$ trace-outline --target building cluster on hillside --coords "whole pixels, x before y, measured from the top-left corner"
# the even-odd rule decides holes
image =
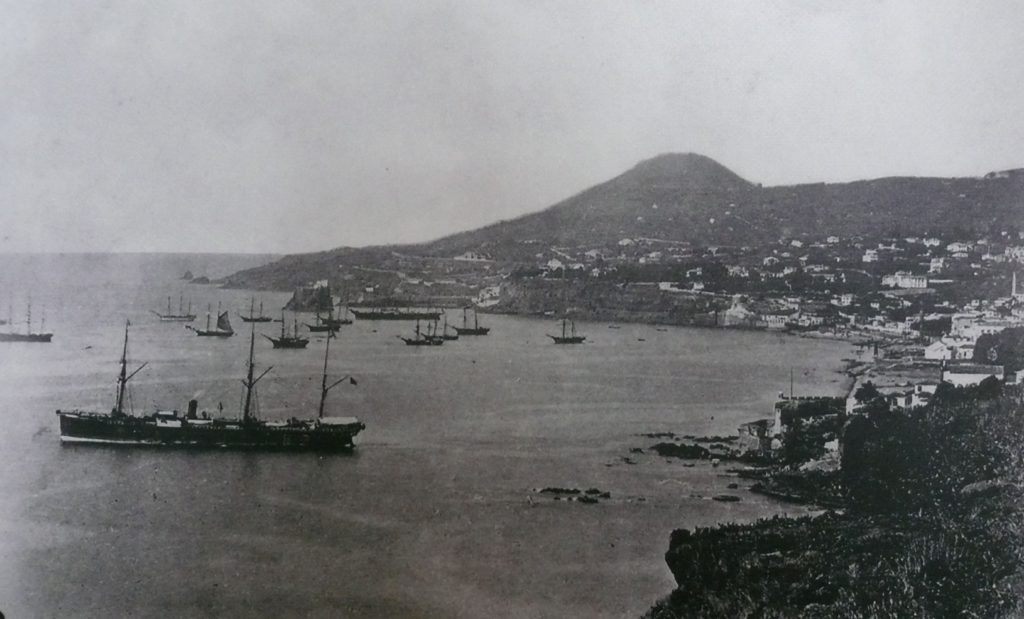
[[[1018,286],[1017,270],[1024,261],[1024,247],[1018,244],[1021,235],[1014,235],[1014,242],[960,241],[912,237],[863,248],[860,258],[876,285],[824,295],[783,291],[755,296],[734,293],[723,315],[723,326],[760,326],[770,329],[800,329],[826,331],[864,343],[847,398],[815,397],[796,398],[780,396],[773,417],[748,423],[739,428],[739,451],[770,457],[784,444],[788,432],[846,416],[866,413],[874,402],[883,401],[890,410],[909,410],[927,405],[943,383],[950,388],[980,387],[985,383],[1012,385],[1024,384],[1024,371],[1019,360],[1007,361],[994,341],[1007,329],[1024,328],[1024,283]],[[921,248],[913,264],[894,258],[911,245]],[[787,259],[777,247],[761,264],[777,267]],[[842,240],[832,236],[825,238],[825,246],[843,247]],[[727,267],[731,275],[741,266],[749,272],[756,268],[746,264]],[[838,442],[826,441],[826,451],[838,449]],[[849,265],[826,272],[840,274]],[[803,270],[814,271],[809,264]]]

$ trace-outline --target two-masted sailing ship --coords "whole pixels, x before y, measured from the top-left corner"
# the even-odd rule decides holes
[[[250,323],[259,323],[270,322],[273,320],[271,316],[267,316],[263,314],[263,304],[262,299],[259,306],[259,314],[255,314],[255,303],[254,299],[251,299],[250,311],[248,316],[239,313],[238,316],[245,322]]]
[[[265,335],[262,336],[272,342],[274,348],[291,349],[299,349],[304,348],[309,344],[309,339],[300,337],[297,319],[293,321],[294,325],[293,334],[289,335],[286,331],[286,324],[284,318],[284,313],[282,309],[281,326],[281,332],[279,337],[275,338]]]
[[[414,331],[414,337],[411,338],[402,336],[396,336],[404,341],[406,345],[413,346],[434,346],[443,345],[445,340],[439,336],[433,336],[424,331],[421,331],[419,319],[417,320]]]
[[[13,331],[13,319],[9,317],[7,323],[9,330],[7,333],[0,333],[0,342],[48,343],[52,341],[53,333],[45,332],[45,316],[41,319],[40,332],[33,332],[31,325],[32,321],[31,312],[31,303],[27,305],[26,320],[26,333],[18,333]]]
[[[481,336],[488,335],[490,331],[490,327],[481,327],[479,324],[476,308],[473,309],[473,323],[471,327],[468,321],[468,307],[463,307],[463,326],[461,327],[455,326],[454,328],[458,335],[475,336]]]
[[[459,335],[458,332],[453,332],[453,328],[448,325],[446,314],[444,317],[443,324],[439,331],[439,324],[437,320],[433,322],[430,333],[431,337],[438,337],[445,341],[454,341],[459,339]]]
[[[555,344],[581,344],[585,342],[586,337],[577,334],[574,321],[571,318],[565,317],[561,319],[561,335],[556,335],[546,334],[552,339]]]
[[[586,337],[577,334],[575,324],[569,315],[569,311],[567,293],[567,287],[565,277],[565,271],[564,268],[562,272],[563,293],[562,305],[563,309],[561,323],[561,335],[556,335],[546,334],[553,340],[554,344],[567,345],[584,343]]]
[[[221,312],[218,306],[218,315],[216,324],[216,328],[211,328],[211,316],[210,309],[208,306],[206,325],[206,329],[196,329],[190,326],[185,327],[191,329],[197,336],[204,337],[229,337],[234,335],[234,331],[229,319],[227,311]]]
[[[172,312],[171,303],[171,297],[167,296],[167,310],[164,314],[151,310],[153,314],[157,315],[161,321],[168,322],[190,322],[196,319],[196,314],[192,313],[191,305],[191,298],[188,303],[187,311],[184,306],[183,296],[179,296],[179,306],[177,314]]]
[[[127,368],[128,330],[130,323],[126,323],[124,344],[117,383],[117,397],[110,413],[75,410],[58,410],[61,443],[93,443],[132,446],[157,446],[203,448],[231,448],[255,450],[346,451],[354,447],[353,439],[366,426],[355,417],[334,417],[324,415],[326,396],[331,389],[345,381],[356,384],[354,379],[347,376],[328,385],[327,369],[330,346],[330,337],[325,352],[319,409],[316,418],[279,421],[259,420],[254,408],[255,385],[273,368],[268,368],[255,378],[254,352],[255,328],[251,335],[247,374],[243,382],[246,391],[240,419],[212,418],[206,411],[198,412],[198,400],[190,400],[185,415],[177,411],[158,411],[150,415],[136,416],[125,410],[126,385],[145,365],[128,374]]]

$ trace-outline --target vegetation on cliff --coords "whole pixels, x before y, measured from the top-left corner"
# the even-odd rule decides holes
[[[679,587],[646,614],[652,619],[688,617],[881,617],[1018,616],[1023,611],[1024,516],[1021,503],[1024,478],[1024,398],[1017,388],[1004,393],[992,383],[969,389],[942,388],[929,406],[909,412],[894,412],[879,406],[850,420],[843,431],[841,480],[845,496],[845,512],[797,519],[776,518],[751,524],[673,532],[666,559]]]

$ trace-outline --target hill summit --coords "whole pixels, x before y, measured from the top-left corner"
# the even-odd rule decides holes
[[[835,184],[822,183],[768,187],[751,183],[709,157],[692,153],[668,153],[644,160],[622,174],[535,213],[421,244],[389,247],[343,248],[318,253],[287,256],[281,264],[241,273],[226,279],[229,286],[287,287],[296,283],[282,274],[303,272],[303,281],[329,276],[340,263],[372,264],[393,251],[432,258],[450,258],[470,251],[498,261],[518,261],[534,257],[538,247],[603,247],[625,238],[653,238],[704,245],[759,245],[789,238],[830,235],[846,238],[864,235],[939,235],[949,232],[970,236],[1010,230],[1024,219],[1024,170],[994,172],[981,177],[949,178],[894,177]]]
[[[655,185],[674,184],[680,187],[687,185],[694,187],[750,186],[750,183],[713,159],[699,154],[691,153],[666,153],[640,162],[615,180],[641,185]]]

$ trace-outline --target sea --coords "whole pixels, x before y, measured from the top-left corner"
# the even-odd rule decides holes
[[[239,317],[254,303],[278,318],[289,293],[222,289],[181,280],[184,271],[215,278],[271,261],[272,256],[137,254],[0,255],[0,318],[10,305],[15,330],[23,329],[30,301],[34,331],[44,317],[51,344],[0,344],[0,609],[7,617],[587,617],[637,617],[675,586],[663,558],[672,530],[808,513],[808,509],[753,494],[723,466],[662,458],[650,451],[656,433],[728,435],[742,423],[769,416],[780,390],[803,395],[840,395],[846,387],[842,361],[858,354],[850,344],[768,333],[580,322],[576,327],[588,340],[581,346],[554,346],[545,334],[559,332],[551,319],[480,314],[491,335],[462,338],[439,347],[408,347],[397,336],[412,334],[413,323],[357,321],[332,342],[327,370],[333,380],[352,376],[330,392],[326,414],[358,417],[367,425],[351,454],[265,453],[60,445],[56,409],[111,410],[127,321],[129,372],[147,364],[130,382],[129,404],[136,415],[185,407],[191,397],[212,414],[239,416],[251,330]],[[267,419],[316,416],[326,340],[314,333],[306,350],[274,350],[262,335],[280,333],[280,323],[255,325],[256,372],[272,369],[258,385],[258,415]],[[168,297],[190,303],[205,327],[207,308],[228,310],[237,335],[226,339],[197,337],[180,323],[161,322],[151,311],[166,311]],[[536,491],[543,487],[596,488],[611,495],[595,504],[565,501]],[[313,322],[310,314],[288,315],[286,324]],[[462,311],[449,310],[449,322],[461,325]],[[718,494],[734,494],[739,502],[713,501]]]

